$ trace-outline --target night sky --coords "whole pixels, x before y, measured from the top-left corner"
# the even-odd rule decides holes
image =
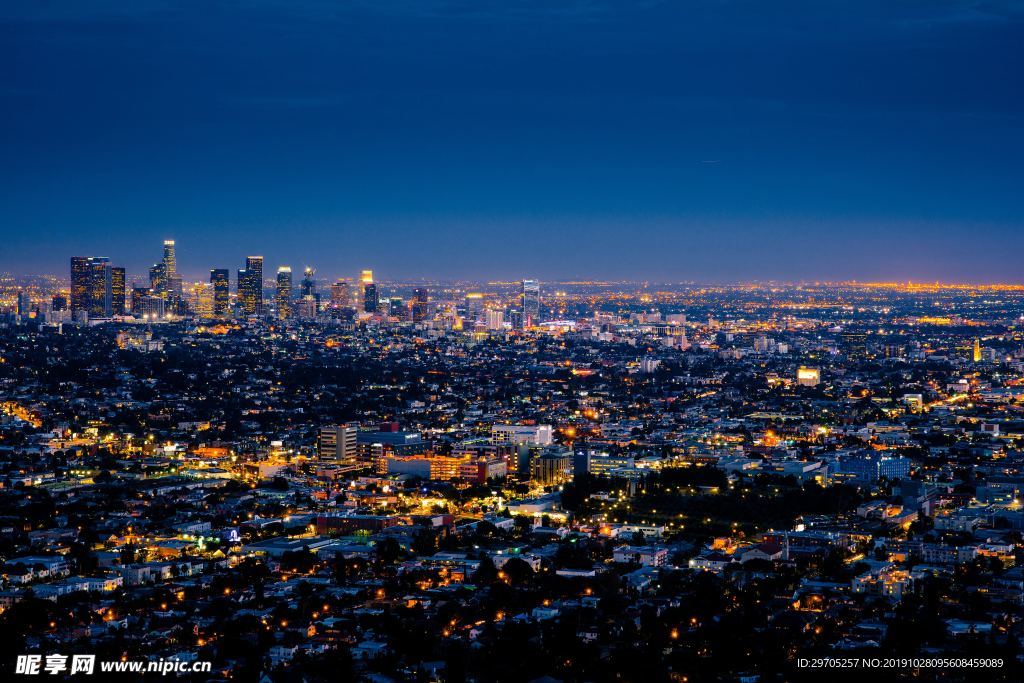
[[[714,281],[848,279],[1024,281],[1024,2],[941,0],[688,1],[430,0],[183,2],[91,0],[0,3],[0,271],[65,273],[70,254],[104,255],[136,272],[158,259],[163,238],[177,239],[180,270],[195,276],[215,267],[242,268],[246,254],[264,254],[267,267],[315,265],[324,276],[349,275],[370,267],[382,278],[615,278]]]

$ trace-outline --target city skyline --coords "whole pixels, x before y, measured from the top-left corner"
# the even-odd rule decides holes
[[[173,237],[181,244],[182,273],[191,278],[259,252],[273,265],[314,263],[323,273],[351,273],[370,263],[381,272],[404,278],[567,279],[588,277],[665,281],[832,280],[1017,281],[1023,238],[1020,91],[1013,86],[1024,17],[1015,3],[948,2],[762,5],[742,2],[687,6],[665,3],[475,4],[470,8],[447,2],[388,6],[258,2],[241,11],[195,12],[190,4],[109,1],[87,7],[66,3],[0,9],[4,54],[22,67],[6,74],[0,98],[8,123],[1,139],[7,163],[0,172],[0,272],[62,272],[67,254],[107,254],[134,273],[152,264],[152,243]]]

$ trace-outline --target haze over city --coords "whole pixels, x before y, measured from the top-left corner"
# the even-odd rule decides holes
[[[107,0],[87,3],[6,3],[0,10],[0,53],[7,64],[0,93],[4,124],[0,132],[0,272],[65,274],[71,254],[104,254],[136,274],[153,264],[153,245],[175,238],[183,275],[204,278],[211,267],[238,268],[246,255],[263,254],[269,267],[314,265],[329,278],[371,267],[383,278],[592,278],[664,281],[837,280],[1019,282],[1024,233],[1020,65],[1023,13],[1016,2],[672,3],[668,2],[334,3],[313,2],[187,3]]]

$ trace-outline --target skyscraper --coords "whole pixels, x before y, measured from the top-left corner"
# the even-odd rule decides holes
[[[217,317],[222,317],[228,314],[230,306],[230,294],[229,269],[211,269],[210,282],[213,287],[213,315]]]
[[[275,303],[277,311],[277,318],[284,319],[291,317],[292,311],[292,274],[290,266],[282,266],[278,268],[277,274]]]
[[[522,305],[523,317],[522,324],[525,329],[529,329],[539,322],[540,298],[540,285],[538,281],[534,280],[524,280],[522,284]]]
[[[470,323],[474,323],[482,321],[484,309],[484,297],[482,293],[476,292],[466,293],[465,300],[466,318]]]
[[[150,289],[153,295],[157,296],[166,297],[167,289],[167,283],[166,266],[163,262],[155,264],[149,268]]]
[[[162,262],[166,276],[169,278],[177,274],[176,263],[175,244],[174,240],[165,240],[163,244],[163,255]]]
[[[351,298],[349,283],[343,280],[337,280],[331,287],[331,305],[332,309],[342,309],[349,308],[351,304]]]
[[[413,322],[421,322],[425,320],[429,317],[429,291],[425,288],[417,288],[413,291],[412,314]]]
[[[364,284],[364,311],[368,313],[376,313],[379,308],[379,294],[377,289],[377,285],[373,283]]]
[[[368,313],[377,313],[379,306],[379,295],[376,284],[373,281],[373,274],[372,270],[362,270],[360,280],[363,286],[363,310]]]
[[[246,269],[238,271],[238,281],[237,285],[239,306],[243,315],[255,315],[259,316],[263,314],[263,256],[249,256],[246,260]]]
[[[303,272],[303,280],[301,281],[300,296],[304,298],[307,297],[316,297],[316,285],[314,277],[316,271],[314,267],[306,266]]]
[[[80,318],[84,314],[91,318],[108,317],[114,313],[114,276],[107,257],[71,257],[71,296],[72,316]],[[123,313],[124,281],[124,269],[115,269],[119,271],[120,289],[122,302],[120,309]]]
[[[107,258],[96,258],[91,260],[89,268],[88,290],[89,294],[88,311],[90,318],[110,317],[112,307],[112,281],[111,270]]]
[[[189,293],[189,305],[192,312],[197,316],[201,318],[211,318],[213,315],[213,306],[214,286],[209,283],[196,282],[191,285]]]
[[[70,263],[71,279],[70,302],[71,313],[73,318],[80,311],[88,311],[88,300],[89,264],[92,257],[78,256],[73,256]]]
[[[115,267],[110,269],[110,288],[111,300],[110,315],[122,316],[126,314],[126,275],[125,268],[121,267]]]

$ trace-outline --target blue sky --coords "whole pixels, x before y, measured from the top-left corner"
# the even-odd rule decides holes
[[[661,2],[454,1],[326,2],[311,1],[181,2],[95,0],[91,2],[6,3],[0,7],[0,150],[0,270],[63,272],[70,254],[104,254],[136,271],[158,258],[162,239],[176,238],[182,270],[198,275],[213,267],[239,268],[248,253],[264,254],[268,266],[315,264],[323,275],[347,275],[368,266],[384,277],[581,277],[716,281],[881,278],[1020,282],[1024,231],[1024,88],[1024,3],[971,1]]]

